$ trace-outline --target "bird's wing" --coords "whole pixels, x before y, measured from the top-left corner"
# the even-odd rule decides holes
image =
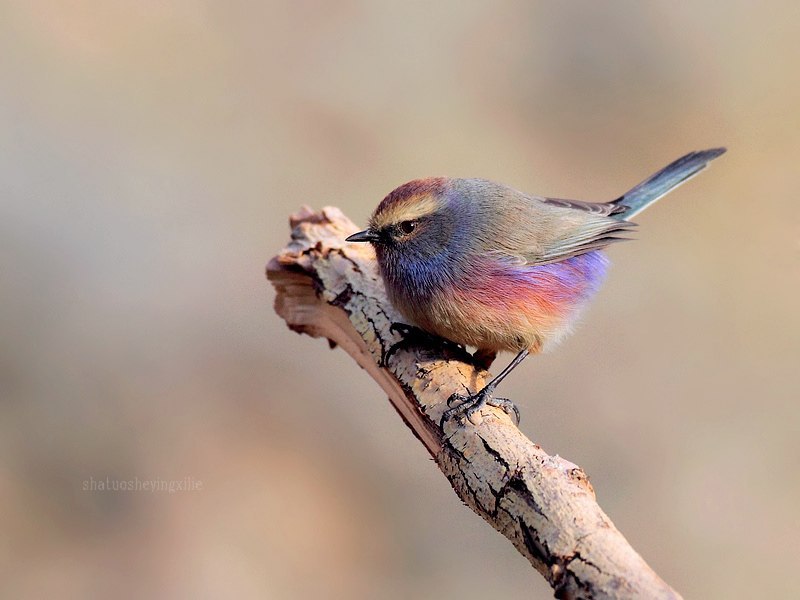
[[[469,212],[468,228],[474,243],[482,250],[518,264],[537,265],[553,263],[597,249],[627,238],[619,237],[636,225],[619,218],[618,212],[625,209],[609,203],[597,203],[532,196],[489,180],[454,180],[459,199],[468,199],[460,208]]]
[[[624,213],[627,207],[612,203],[602,203],[581,201],[577,200],[554,198],[545,197],[540,200],[549,205],[580,210],[604,216],[609,216]]]
[[[532,252],[525,255],[527,264],[538,265],[556,262],[595,250],[601,249],[613,243],[629,240],[631,238],[621,237],[637,224],[597,215],[598,218],[588,219],[583,223],[554,233],[542,240],[541,247]]]
[[[498,251],[516,262],[531,265],[541,265],[560,261],[625,240],[624,234],[637,225],[615,217],[617,207],[606,204],[528,196],[518,193],[505,192],[502,197],[504,213],[514,218],[483,220],[493,223],[492,242],[483,247]]]

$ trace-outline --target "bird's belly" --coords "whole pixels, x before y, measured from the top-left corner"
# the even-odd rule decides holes
[[[471,266],[459,281],[432,294],[427,302],[418,303],[410,308],[409,318],[422,328],[458,343],[484,349],[518,351],[525,349],[538,352],[555,343],[568,334],[587,302],[600,286],[608,264],[607,259],[599,252],[592,252],[556,263],[538,266],[522,266],[486,261]]]

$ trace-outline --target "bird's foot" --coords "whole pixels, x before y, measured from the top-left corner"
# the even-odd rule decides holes
[[[390,325],[390,332],[401,335],[403,339],[393,345],[382,354],[380,366],[384,368],[388,366],[388,362],[392,355],[401,349],[412,347],[437,347],[443,349],[448,360],[455,359],[472,364],[474,359],[464,346],[427,332],[417,327],[397,322]]]
[[[450,408],[443,413],[442,420],[442,424],[454,416],[463,414],[468,420],[474,424],[480,424],[479,418],[472,418],[480,413],[480,410],[487,405],[499,408],[509,415],[515,422],[518,426],[520,421],[520,414],[518,409],[512,401],[506,398],[496,398],[492,396],[493,386],[488,385],[476,393],[469,396],[465,396],[458,394],[451,395],[447,402],[448,406],[452,406],[453,403],[458,402],[457,406]]]

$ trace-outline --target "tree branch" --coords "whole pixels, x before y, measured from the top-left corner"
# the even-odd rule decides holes
[[[294,331],[328,339],[332,347],[339,344],[379,384],[405,422],[429,451],[461,500],[511,541],[552,586],[557,598],[676,598],[680,597],[642,560],[596,503],[594,492],[583,469],[558,456],[551,456],[525,437],[502,410],[486,406],[478,423],[450,421],[439,425],[450,395],[479,389],[490,376],[445,347],[402,347],[380,366],[382,356],[401,338],[390,330],[391,323],[404,321],[387,300],[370,246],[344,243],[344,238],[358,229],[338,209],[329,207],[316,214],[306,207],[290,218],[292,242],[267,265],[267,276],[276,289],[275,310]]]

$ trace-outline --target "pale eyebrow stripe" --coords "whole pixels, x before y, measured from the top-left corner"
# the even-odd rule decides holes
[[[441,206],[441,201],[429,195],[424,196],[413,196],[389,208],[380,214],[374,217],[371,224],[375,228],[380,228],[392,224],[407,220],[413,220],[430,214],[438,210]]]

